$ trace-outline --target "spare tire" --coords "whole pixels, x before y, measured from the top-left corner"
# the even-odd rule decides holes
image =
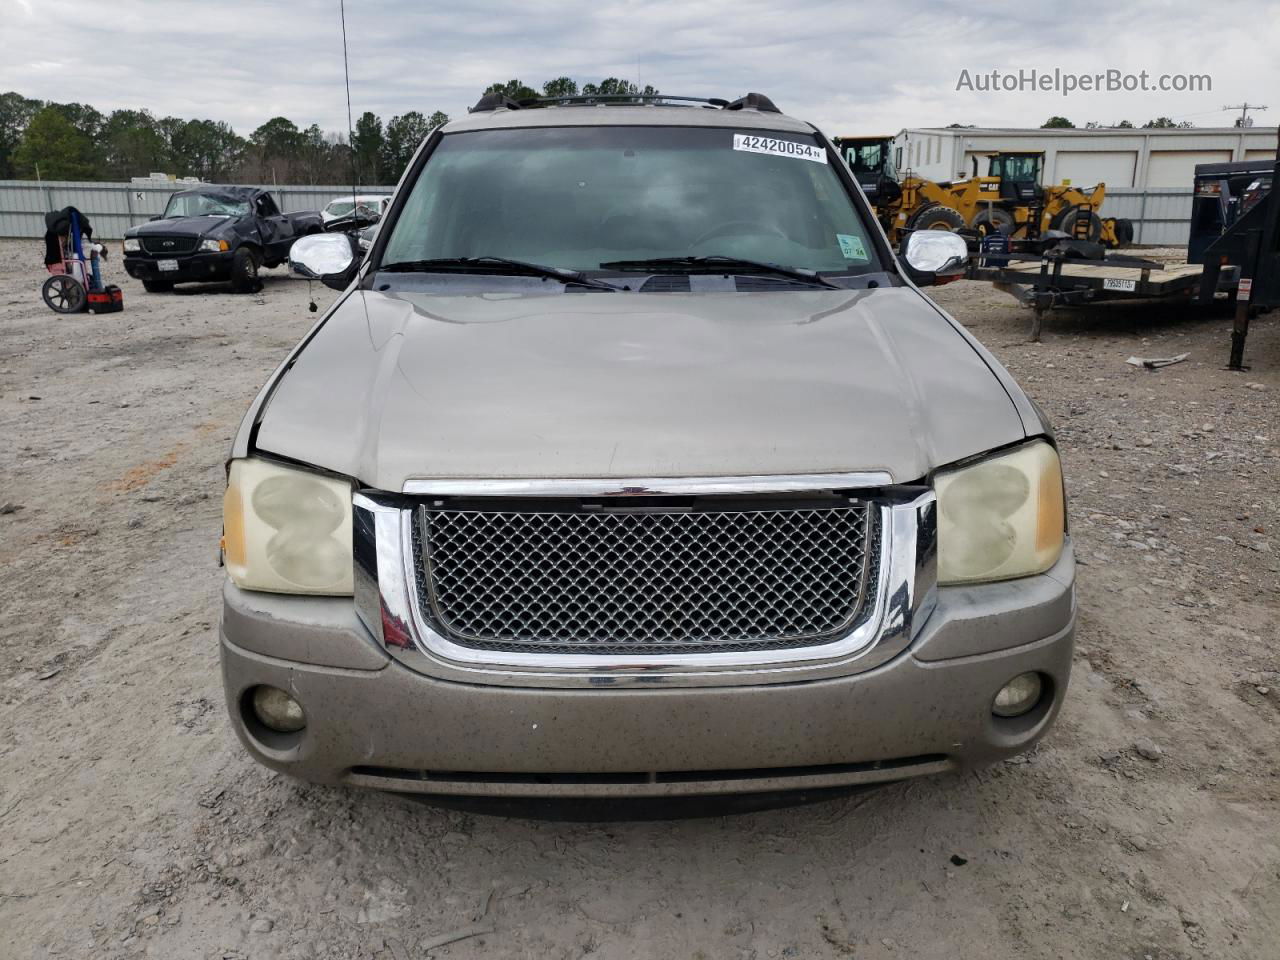
[[[1084,209],[1079,206],[1072,206],[1060,213],[1051,223],[1051,228],[1062,231],[1074,239],[1084,239],[1094,243],[1099,242],[1102,234],[1102,223],[1100,218],[1091,210]],[[1084,216],[1088,217],[1087,233],[1082,237],[1076,233],[1076,222]]]
[[[1114,222],[1113,229],[1118,247],[1124,247],[1132,244],[1135,236],[1134,226],[1131,220],[1124,218],[1117,218]]]
[[[964,219],[959,212],[952,208],[939,204],[933,204],[923,208],[915,213],[911,219],[910,228],[914,230],[922,230],[933,229],[953,232],[963,229],[966,225]]]

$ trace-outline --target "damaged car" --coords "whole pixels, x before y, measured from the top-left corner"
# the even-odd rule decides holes
[[[379,220],[387,208],[392,198],[388,195],[350,195],[334,198],[319,212],[326,227],[334,222],[352,220],[366,224],[375,223]]]
[[[958,235],[920,230],[895,252],[830,140],[756,93],[737,100],[511,101],[495,93],[428,137],[409,166],[366,256],[344,235],[303,238],[290,255],[296,272],[344,291],[260,390],[235,437],[228,462],[222,553],[226,569],[219,642],[227,709],[244,749],[265,766],[306,780],[412,793],[516,797],[655,797],[844,787],[960,770],[1025,752],[1049,730],[1066,697],[1077,608],[1060,457],[1047,419],[991,354],[920,289],[959,276],[968,254]]]
[[[205,185],[171,195],[163,215],[126,231],[123,244],[124,266],[129,275],[141,281],[147,292],[167,292],[177,283],[230,281],[235,293],[253,292],[259,288],[258,269],[283,264],[295,239],[324,230],[319,212],[282,213],[270,192],[257,187]]]

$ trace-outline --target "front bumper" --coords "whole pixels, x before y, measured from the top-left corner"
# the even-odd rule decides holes
[[[1026,750],[1048,730],[1061,706],[1069,681],[1075,616],[1073,559],[1069,542],[1059,563],[1044,575],[1003,583],[938,589],[936,604],[903,653],[862,673],[797,682],[647,687],[640,685],[566,688],[483,684],[429,676],[386,654],[362,623],[349,599],[283,597],[225,588],[220,660],[233,727],[251,755],[268,767],[308,780],[412,792],[482,796],[662,796],[806,789],[890,780],[986,764]],[[247,708],[253,686],[266,683],[288,691],[304,706],[308,726],[298,735],[275,735],[260,726]],[[1045,696],[1030,713],[1015,719],[996,718],[989,708],[997,690],[1015,674],[1038,671],[1045,681]]]
[[[173,282],[219,281],[230,279],[234,252],[226,251],[217,253],[209,252],[164,258],[129,256],[124,257],[124,268],[131,277],[141,280],[158,280]],[[177,271],[161,271],[157,265],[160,259],[172,259],[178,263]]]

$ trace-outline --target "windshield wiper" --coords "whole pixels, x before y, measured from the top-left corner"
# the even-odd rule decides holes
[[[438,258],[399,262],[382,265],[379,270],[391,272],[469,272],[499,275],[534,275],[556,280],[564,284],[576,284],[590,288],[617,292],[618,288],[609,283],[586,276],[584,272],[497,256]],[[507,269],[493,269],[503,266]]]
[[[788,278],[796,281],[834,289],[845,289],[812,270],[767,262],[728,256],[713,255],[709,256],[690,256],[611,261],[599,264],[602,269],[615,269],[627,271],[645,271],[672,272],[672,268],[687,268],[683,272],[706,272],[701,268],[712,268],[711,272],[740,273],[764,273]]]

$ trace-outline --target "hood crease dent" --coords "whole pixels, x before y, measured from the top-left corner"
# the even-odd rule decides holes
[[[618,294],[564,293],[451,295],[358,290],[342,300],[289,365],[283,366],[258,423],[256,449],[349,476],[371,488],[399,492],[407,479],[455,479],[699,477],[885,471],[898,483],[919,480],[939,466],[1017,441],[1028,435],[1015,400],[969,338],[912,288],[884,287],[858,291],[794,290],[771,293]]]

